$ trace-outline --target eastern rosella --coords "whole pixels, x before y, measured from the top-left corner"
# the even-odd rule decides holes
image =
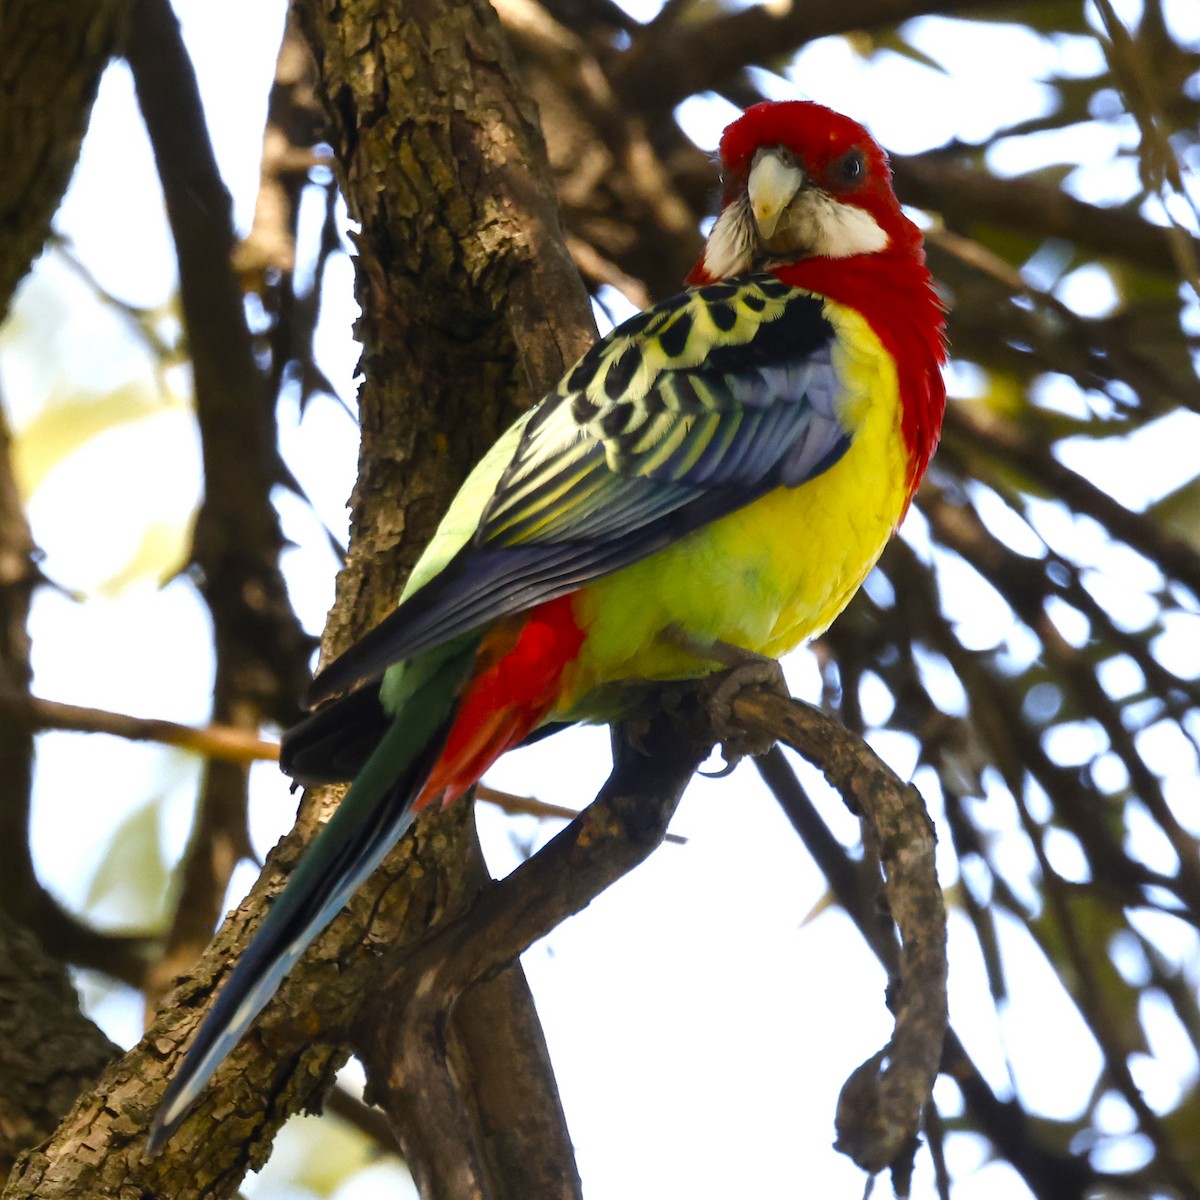
[[[424,805],[456,799],[502,754],[545,724],[610,720],[621,714],[623,681],[694,679],[718,669],[697,647],[720,641],[773,657],[823,630],[848,603],[903,517],[938,440],[944,408],[942,310],[925,267],[920,234],[893,196],[885,154],[860,124],[811,102],[757,104],[727,127],[720,142],[723,204],[686,290],[621,324],[586,353],[550,394],[503,435],[458,493],[391,615],[316,676],[311,696],[321,706],[284,740],[284,767],[304,784],[354,778],[349,791],[273,906],[221,992],[164,1098],[150,1137],[161,1146],[310,942],[376,867]],[[689,643],[663,636],[669,628],[685,631]]]

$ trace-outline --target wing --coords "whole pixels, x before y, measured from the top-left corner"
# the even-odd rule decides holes
[[[833,363],[834,333],[818,296],[788,286],[769,274],[756,274],[687,291],[632,318],[595,345],[525,420],[465,545],[386,619],[316,677],[309,698],[315,702],[382,673],[388,666],[503,615],[552,599],[642,558],[779,486],[796,486],[831,466],[848,448],[851,433],[840,424],[835,404],[839,386]]]

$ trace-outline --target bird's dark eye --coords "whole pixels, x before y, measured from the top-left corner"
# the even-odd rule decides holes
[[[865,169],[865,161],[863,153],[858,150],[851,150],[842,160],[840,166],[840,172],[844,181],[848,183],[856,183],[862,176]]]

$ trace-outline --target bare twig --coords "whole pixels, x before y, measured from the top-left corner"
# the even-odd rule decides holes
[[[279,743],[263,739],[232,726],[215,724],[200,727],[186,725],[160,718],[143,718],[95,708],[67,704],[15,693],[0,693],[0,709],[16,729],[31,731],[56,730],[104,734],[134,741],[143,741],[167,745],[214,760],[244,766],[257,762],[276,762],[279,757]],[[478,800],[491,804],[512,815],[528,815],[544,819],[573,819],[579,815],[578,810],[540,800],[536,797],[516,795],[480,784],[474,791]],[[687,838],[669,832],[664,840],[674,844],[686,844]]]
[[[270,761],[278,759],[278,744],[230,726],[214,724],[203,727],[195,727],[157,718],[140,718],[120,713],[52,701],[36,697],[9,693],[0,695],[0,710],[19,727],[35,730],[59,730],[106,734],[134,741],[147,741],[176,747],[209,758],[244,765],[257,761]]]
[[[510,815],[532,815],[542,819],[560,819],[573,820],[580,815],[579,810],[546,802],[533,797],[520,796],[483,785],[476,785],[475,794],[477,799],[494,805]],[[668,832],[663,839],[668,843],[682,845],[687,843],[688,838]]]
[[[369,1137],[379,1151],[399,1155],[400,1150],[390,1126],[382,1113],[351,1094],[339,1085],[332,1088],[325,1101],[325,1111],[337,1117]]]

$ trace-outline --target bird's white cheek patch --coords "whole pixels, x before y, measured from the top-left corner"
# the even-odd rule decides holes
[[[707,239],[704,257],[704,266],[709,276],[715,279],[724,278],[744,272],[751,266],[755,241],[753,221],[746,198],[739,198],[720,213]]]
[[[826,198],[820,205],[814,206],[813,223],[812,253],[833,258],[849,257],[854,255],[875,253],[884,250],[888,244],[888,236],[869,212],[857,206]]]

